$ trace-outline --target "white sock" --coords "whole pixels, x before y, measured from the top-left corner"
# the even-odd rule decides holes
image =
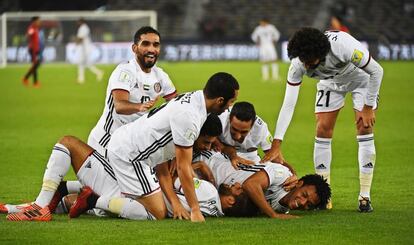
[[[264,80],[268,80],[269,78],[269,65],[267,64],[263,64],[262,67],[262,79]]]
[[[330,169],[332,157],[331,147],[331,143],[332,139],[330,138],[323,138],[315,137],[314,152],[314,166],[316,174],[318,174],[322,176],[326,179],[328,184],[330,184]]]
[[[359,199],[362,199],[362,197],[370,198],[370,192],[372,181],[374,169],[376,158],[376,153],[374,141],[374,134],[369,134],[367,135],[357,135],[357,139],[359,147],[358,150],[358,158],[360,174],[359,176],[360,180],[360,193]]]
[[[97,200],[95,207],[101,209],[109,211],[109,203],[111,199],[111,197],[104,196],[100,196]]]
[[[50,156],[44,175],[42,187],[40,192],[35,202],[38,205],[43,208],[49,204],[59,185],[65,175],[68,171],[71,165],[71,159],[69,150],[65,146],[61,144],[57,143],[54,147]]]
[[[82,186],[80,182],[78,181],[67,181],[66,184],[67,189],[69,194],[78,193],[81,191]]]
[[[272,66],[272,77],[274,80],[278,80],[279,78],[279,67],[277,63],[272,63],[271,68]]]

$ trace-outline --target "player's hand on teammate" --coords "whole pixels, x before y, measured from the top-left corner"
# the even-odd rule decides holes
[[[183,207],[181,203],[176,203],[173,207],[172,205],[173,213],[173,219],[178,219],[183,220],[181,219],[189,220],[190,218],[190,213]]]
[[[241,164],[246,165],[253,165],[254,163],[255,162],[241,157],[236,154],[237,155],[234,155],[231,159],[231,163],[232,165],[236,170],[239,169],[239,165]]]
[[[296,175],[291,175],[293,176],[288,177],[283,184],[283,186],[284,190],[288,192],[293,189],[296,185],[298,181],[298,179]]]
[[[280,147],[281,141],[277,140],[274,140],[272,144],[272,145],[271,149],[268,150],[260,161],[261,163],[270,161],[274,162],[283,163],[285,162],[285,160],[281,151]]]
[[[366,128],[373,127],[375,123],[375,113],[372,107],[373,106],[369,106],[365,105],[364,106],[361,112],[357,114],[357,118],[356,123],[357,125],[361,120],[363,125]]]
[[[203,215],[202,215],[200,210],[195,210],[191,212],[191,222],[205,222],[205,219]]]

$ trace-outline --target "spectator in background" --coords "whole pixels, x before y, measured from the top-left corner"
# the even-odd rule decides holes
[[[251,36],[252,40],[258,45],[260,49],[259,52],[260,60],[262,63],[262,76],[263,80],[269,80],[269,69],[270,63],[272,70],[272,80],[279,80],[279,70],[277,62],[276,64],[277,57],[277,53],[275,47],[275,43],[280,39],[280,33],[274,25],[270,24],[268,18],[264,18],[260,20],[260,24],[255,29]]]
[[[31,18],[31,22],[27,30],[26,34],[28,41],[28,49],[31,59],[32,64],[30,68],[23,78],[23,85],[28,86],[29,84],[29,77],[33,75],[33,84],[35,88],[40,88],[40,83],[38,79],[38,75],[37,70],[41,64],[42,58],[42,53],[44,46],[41,41],[41,35],[40,31],[41,21],[39,16],[35,16]]]
[[[349,28],[345,25],[344,24],[342,18],[338,16],[334,15],[331,17],[330,24],[330,30],[334,30],[341,31],[345,32],[350,33],[350,32]]]
[[[78,83],[83,84],[85,79],[85,67],[95,74],[98,81],[101,81],[103,77],[104,72],[93,65],[90,58],[92,46],[92,43],[90,35],[90,29],[83,18],[79,18],[78,23],[79,27],[77,33],[76,42],[79,47],[79,53],[80,55],[78,67]]]

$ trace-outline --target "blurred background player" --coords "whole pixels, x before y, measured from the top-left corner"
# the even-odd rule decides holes
[[[40,27],[41,27],[41,21],[39,16],[35,16],[31,18],[31,22],[27,30],[26,34],[28,42],[28,49],[31,60],[31,66],[25,75],[23,79],[23,85],[28,86],[29,84],[29,77],[33,75],[33,84],[36,88],[40,87],[40,83],[38,79],[38,73],[37,71],[41,63],[42,59],[42,52],[44,47],[44,43],[42,43]]]
[[[314,28],[305,27],[298,30],[289,41],[288,48],[288,53],[291,63],[289,70],[284,101],[280,111],[276,127],[274,146],[266,159],[276,159],[284,161],[280,148],[284,135],[291,121],[299,93],[299,89],[304,75],[320,80],[317,86],[315,109],[316,121],[316,134],[314,146],[314,164],[315,172],[323,176],[330,182],[330,169],[332,157],[331,145],[334,128],[340,109],[345,105],[345,95],[351,92],[354,108],[357,133],[359,172],[360,183],[359,204],[358,211],[363,212],[369,212],[373,210],[371,203],[370,192],[376,157],[373,129],[380,87],[383,75],[383,69],[371,56],[368,50],[358,41],[347,33],[338,31],[329,31],[324,33]],[[331,202],[327,208],[332,207]]]
[[[330,21],[330,30],[334,30],[341,31],[345,32],[350,33],[350,32],[349,28],[345,25],[342,18],[336,15],[332,15]]]
[[[78,66],[78,83],[84,83],[85,77],[85,67],[89,69],[93,73],[95,74],[98,81],[102,80],[104,72],[96,67],[97,66],[92,65],[91,56],[92,43],[91,38],[90,29],[83,18],[78,19],[78,29],[76,38],[76,42],[78,46],[79,61]]]
[[[279,80],[279,68],[276,62],[277,58],[277,53],[275,47],[275,43],[280,39],[280,33],[274,25],[270,24],[267,18],[260,19],[260,23],[255,29],[251,36],[252,40],[259,46],[259,58],[262,63],[262,80],[269,80],[269,66],[271,66],[272,72],[272,80]]]

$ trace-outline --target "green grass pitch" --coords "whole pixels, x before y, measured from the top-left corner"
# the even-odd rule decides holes
[[[44,243],[96,244],[100,243],[195,244],[289,244],[297,243],[324,244],[414,244],[413,227],[414,223],[413,198],[414,163],[413,130],[414,108],[411,102],[414,95],[413,62],[382,62],[385,73],[381,89],[381,98],[375,130],[377,157],[372,192],[374,212],[369,214],[361,214],[356,211],[359,188],[357,150],[352,102],[349,97],[338,118],[333,141],[332,181],[333,195],[333,211],[292,212],[302,217],[294,220],[272,220],[264,217],[254,218],[208,218],[204,224],[193,224],[187,221],[164,220],[155,222],[145,221],[133,221],[85,216],[70,221],[65,215],[54,215],[53,221],[47,223],[23,222],[14,223],[6,221],[5,215],[0,215],[0,244]],[[41,89],[22,87],[21,78],[28,66],[10,66],[0,71],[0,202],[15,203],[34,199],[40,189],[44,169],[53,145],[62,135],[75,135],[86,141],[89,132],[96,122],[103,109],[107,80],[114,66],[101,66],[106,70],[105,81],[98,83],[90,73],[84,86],[76,84],[76,67],[68,65],[45,65],[40,70]],[[201,89],[210,75],[218,71],[229,71],[239,80],[241,87],[238,101],[250,101],[255,105],[257,112],[268,124],[272,133],[283,98],[285,82],[269,83],[260,80],[260,64],[255,62],[202,62],[198,63],[159,63],[169,73],[179,92]],[[283,145],[284,156],[297,170],[299,175],[313,172],[312,160],[315,122],[314,113],[315,80],[305,79],[301,91],[295,114]],[[288,64],[281,64],[282,77],[286,77]],[[74,179],[75,175],[71,171],[66,179]]]

